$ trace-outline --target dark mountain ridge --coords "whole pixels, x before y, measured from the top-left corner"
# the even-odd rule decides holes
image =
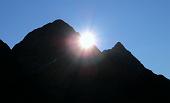
[[[81,35],[77,32],[69,25],[62,20],[58,20],[47,24],[40,28],[34,30],[26,35],[26,37],[19,43],[14,46],[12,50],[5,44],[1,40],[0,45],[0,56],[4,58],[0,60],[7,62],[10,60],[11,66],[6,68],[1,61],[1,63],[3,70],[11,69],[14,70],[13,73],[16,78],[15,88],[17,90],[16,99],[17,102],[46,102],[50,103],[57,102],[61,103],[62,102],[86,102],[90,103],[99,102],[106,102],[104,103],[113,102],[144,102],[165,101],[169,101],[170,95],[170,80],[161,75],[157,75],[152,72],[144,67],[136,57],[135,57],[119,42],[111,49],[102,52],[95,46],[88,50],[82,50],[78,43],[78,39]],[[8,60],[5,60],[8,55],[10,55]]]

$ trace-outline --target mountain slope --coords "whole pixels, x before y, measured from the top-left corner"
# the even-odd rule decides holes
[[[102,94],[104,94],[108,93],[110,95],[108,96],[113,95],[120,100],[124,97],[123,101],[133,101],[142,102],[155,101],[159,100],[164,101],[169,100],[168,98],[170,97],[169,95],[170,89],[169,91],[170,85],[170,81],[163,76],[154,74],[153,72],[145,68],[124,46],[119,42],[112,48],[113,49],[103,51],[104,59],[104,64],[100,64],[102,65],[106,65],[108,66],[101,70],[101,76],[102,80],[100,81],[102,86],[102,89],[105,88],[104,91],[106,91]],[[108,84],[109,86],[111,88],[108,88]]]
[[[127,102],[133,101],[137,102],[142,101],[144,102],[162,100],[160,101],[169,100],[170,95],[167,93],[170,93],[170,81],[164,77],[160,75],[156,75],[146,68],[119,42],[110,50],[106,50],[102,52],[95,46],[91,49],[87,51],[83,50],[79,47],[78,39],[80,35],[70,26],[62,20],[57,20],[53,22],[48,24],[47,24],[40,28],[36,29],[29,33],[28,33],[26,37],[12,49],[12,53],[14,58],[17,65],[16,69],[17,73],[17,87],[18,93],[17,98],[17,102],[46,102],[50,103],[57,102],[86,102],[90,103],[99,102],[103,103],[112,102]]]

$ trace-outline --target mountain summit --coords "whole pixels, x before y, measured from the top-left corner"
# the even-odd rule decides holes
[[[20,43],[16,44],[12,50],[15,55],[14,56],[16,57],[16,61],[21,64],[22,68],[24,69],[23,72],[27,74],[34,71],[38,72],[36,71],[42,70],[39,68],[46,68],[43,66],[48,66],[49,64],[53,64],[54,61],[59,62],[65,62],[69,59],[71,61],[78,60],[75,58],[83,59],[79,57],[81,57],[87,53],[83,51],[83,54],[79,46],[78,41],[80,34],[77,32],[69,25],[62,20],[56,20],[55,22],[49,23],[45,25],[40,28],[34,30],[26,35],[26,36]],[[93,47],[90,51],[88,51],[91,56],[91,57],[99,55],[100,53],[99,49],[97,47]],[[62,63],[57,63],[60,64],[64,64]]]
[[[122,50],[126,50],[122,43],[121,42],[117,42],[115,46],[114,47],[115,49]]]
[[[69,102],[78,103],[99,103],[122,102],[142,102],[165,101],[169,101],[170,95],[170,80],[161,75],[157,75],[148,69],[145,68],[143,64],[124,47],[122,43],[118,42],[112,49],[106,50],[102,52],[95,46],[87,51],[81,49],[78,43],[78,39],[80,34],[77,32],[69,25],[62,20],[58,20],[47,24],[27,34],[23,40],[14,46],[13,50],[7,49],[11,52],[8,53],[12,59],[12,63],[16,65],[11,69],[15,70],[16,76],[16,88],[17,92],[16,97],[16,102],[22,103],[29,102],[43,102],[52,103],[56,102],[63,103]],[[2,68],[7,69],[12,67]]]

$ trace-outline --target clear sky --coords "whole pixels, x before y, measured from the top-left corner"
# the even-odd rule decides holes
[[[132,52],[147,68],[151,69],[155,73],[162,74],[170,79],[170,0],[0,0],[0,39],[7,43],[11,48],[17,43],[23,39],[26,34],[36,28],[40,27],[45,24],[53,21],[56,19],[62,19],[74,27],[76,31],[80,32],[86,29],[89,29],[95,32],[98,41],[97,45],[101,51],[105,49],[108,49],[113,47],[117,41],[122,42],[126,48]]]

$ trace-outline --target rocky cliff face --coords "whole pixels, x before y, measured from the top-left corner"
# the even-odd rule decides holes
[[[48,24],[47,24],[40,28],[34,30],[26,35],[26,36],[20,43],[16,44],[12,50],[8,49],[0,54],[6,53],[12,55],[12,61],[15,65],[14,67],[17,80],[16,84],[17,96],[16,98],[17,102],[49,102],[47,103],[56,102],[87,102],[91,103],[98,102],[128,102],[132,101],[139,102],[145,102],[161,100],[162,101],[169,100],[170,95],[168,94],[170,91],[170,81],[163,76],[154,74],[153,72],[147,69],[119,42],[111,49],[102,52],[95,46],[88,51],[82,50],[79,46],[78,42],[79,34],[69,25],[62,20],[57,20],[53,22]]]

